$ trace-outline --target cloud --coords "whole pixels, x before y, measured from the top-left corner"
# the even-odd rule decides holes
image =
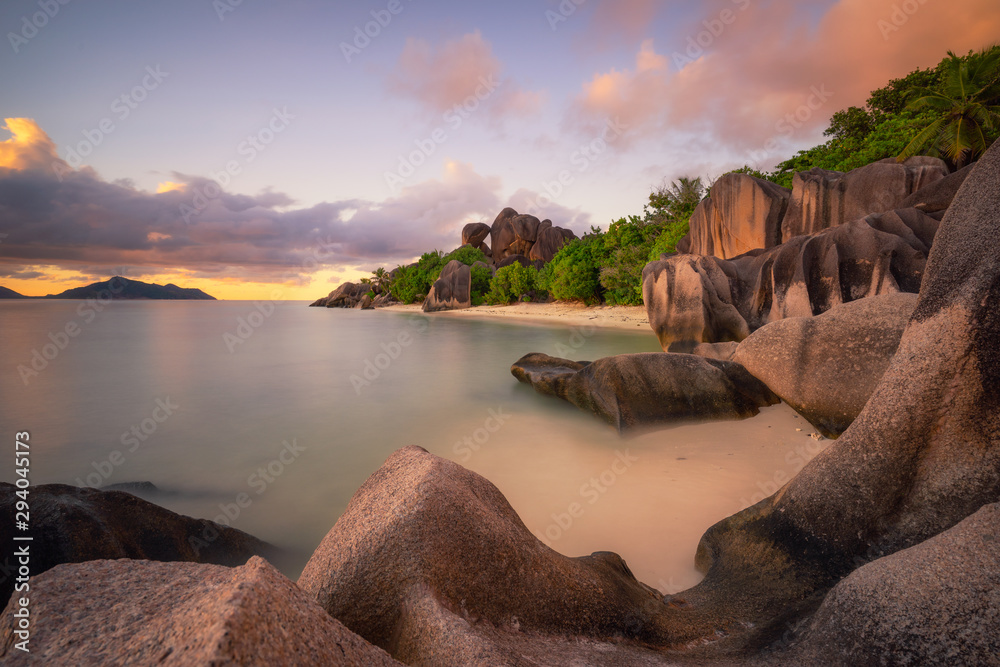
[[[950,48],[960,52],[986,45],[1000,33],[1000,9],[994,0],[966,0],[960,3],[911,2],[916,11],[906,14],[897,0],[838,0],[821,9],[791,0],[775,0],[767,4],[736,0],[709,4],[683,37],[667,45],[643,41],[632,68],[595,73],[583,86],[566,116],[566,127],[585,132],[612,116],[630,124],[630,140],[661,139],[669,132],[700,137],[703,152],[721,145],[744,154],[774,137],[785,147],[817,139],[834,111],[853,105],[863,105],[870,91],[919,67],[934,66]]]
[[[591,16],[588,29],[584,35],[583,40],[589,47],[607,48],[616,40],[634,44],[637,40],[648,37],[652,22],[665,3],[661,0],[599,0]]]
[[[59,160],[55,144],[34,120],[26,118],[7,118],[5,125],[1,128],[10,132],[12,136],[7,140],[0,142],[0,168],[23,169],[33,166],[49,166]]]
[[[208,276],[238,276],[267,280],[292,272],[347,265],[401,263],[435,247],[450,250],[460,243],[460,230],[466,222],[493,217],[500,208],[500,178],[480,176],[470,164],[450,162],[441,178],[421,182],[382,202],[347,200],[282,211],[294,201],[283,193],[268,190],[256,196],[224,193],[201,202],[201,211],[186,222],[183,207],[196,207],[194,197],[213,181],[177,173],[172,176],[177,187],[154,193],[138,190],[126,183],[107,183],[91,171],[68,170],[59,177],[50,167],[51,142],[32,120],[8,119],[8,127],[18,129],[13,141],[4,142],[4,165],[0,170],[0,234],[4,234],[1,261],[9,275],[26,266],[56,266],[64,268],[126,266],[137,267],[135,272],[182,269]]]
[[[539,111],[544,104],[545,96],[542,91],[529,91],[522,88],[512,79],[502,77],[503,66],[493,53],[492,45],[484,39],[478,30],[436,47],[423,40],[412,38],[407,40],[395,68],[386,78],[386,84],[391,91],[414,100],[430,113],[439,114],[459,113],[463,118],[480,107],[484,108],[486,117],[493,122],[507,118],[529,116]]]

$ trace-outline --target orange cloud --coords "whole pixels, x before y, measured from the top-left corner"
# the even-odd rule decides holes
[[[1,128],[13,135],[8,139],[0,142],[0,167],[21,170],[36,168],[50,168],[54,162],[60,162],[55,145],[48,136],[33,119],[25,118],[5,118],[5,125]]]
[[[185,188],[185,184],[171,181],[166,181],[159,184],[156,191],[159,195],[160,194],[173,191],[183,191]]]
[[[630,139],[662,137],[668,129],[700,134],[705,140],[741,151],[758,148],[768,139],[778,137],[790,144],[814,137],[835,111],[853,105],[863,105],[870,91],[917,68],[935,65],[949,49],[959,52],[980,48],[1000,36],[1000,6],[993,0],[964,0],[950,3],[915,0],[840,0],[829,6],[818,21],[810,13],[816,9],[793,0],[776,0],[764,6],[745,0],[710,3],[701,19],[691,25],[689,38],[657,53],[647,40],[638,51],[635,69],[597,73],[582,89],[568,117],[570,124],[584,130],[617,116],[630,125]],[[725,24],[716,22],[727,11]],[[717,27],[713,34],[704,20]]]

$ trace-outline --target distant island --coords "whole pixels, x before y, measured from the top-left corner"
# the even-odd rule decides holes
[[[216,298],[199,289],[183,288],[173,284],[161,285],[151,284],[116,276],[109,280],[67,290],[59,294],[34,297],[23,295],[0,285],[0,299],[78,299],[149,300],[216,300]]]

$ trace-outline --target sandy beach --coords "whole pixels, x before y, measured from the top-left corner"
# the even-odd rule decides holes
[[[557,303],[523,303],[506,306],[481,306],[460,310],[434,313],[435,316],[456,318],[501,319],[540,324],[578,326],[588,326],[650,332],[649,323],[645,308],[641,306],[603,306],[589,307],[581,304]],[[421,306],[417,304],[387,306],[385,310],[401,312],[421,312]]]

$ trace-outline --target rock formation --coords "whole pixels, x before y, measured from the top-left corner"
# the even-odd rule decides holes
[[[467,224],[463,229],[462,236],[462,245],[470,245],[477,248],[490,235],[491,227],[484,223],[479,222]]]
[[[299,584],[347,627],[406,662],[425,664],[570,664],[744,663],[768,647],[766,664],[896,662],[895,650],[912,662],[988,663],[996,657],[996,508],[1000,495],[1000,227],[1000,145],[993,145],[968,178],[944,218],[928,260],[919,299],[896,353],[865,407],[845,433],[773,496],[712,526],[702,538],[695,558],[706,579],[687,591],[663,597],[635,580],[619,557],[605,553],[573,559],[555,553],[532,536],[496,488],[477,475],[413,446],[397,452],[364,484],[307,565]],[[781,638],[819,608],[807,634]],[[559,376],[554,364],[542,364],[552,383]]]
[[[815,316],[838,304],[887,293],[919,291],[928,248],[940,223],[915,209],[904,209],[871,216],[808,236],[799,236],[771,249],[753,251],[727,261],[710,256],[676,255],[648,264],[643,271],[643,297],[651,325],[665,351],[689,351],[695,344],[739,341],[763,325],[783,318]]]
[[[913,193],[948,175],[948,168],[941,159],[917,156],[901,164],[890,158],[844,173],[816,168],[795,174],[790,201],[781,225],[781,241],[786,242],[798,235],[811,234],[873,214],[904,207],[903,202]]]
[[[552,222],[548,220],[540,221],[536,216],[519,214],[513,208],[505,208],[496,218],[491,228],[492,259],[497,269],[509,264],[502,263],[512,256],[522,256],[530,262],[548,262],[565,242],[577,236],[570,230],[552,226]]]
[[[740,173],[729,173],[718,179],[711,188],[711,195],[699,204],[690,220],[690,244],[685,251],[693,254],[714,256],[725,259],[731,258],[755,249],[772,247],[781,243],[781,226],[790,195],[790,191],[771,182]]]
[[[349,667],[399,667],[400,663],[348,630],[263,559],[255,557],[241,567],[231,568],[211,565],[120,560],[102,560],[62,565],[31,579],[29,613],[34,622],[30,630],[29,654],[16,648],[15,600],[10,601],[0,620],[0,659],[6,665],[65,665],[102,667],[116,664],[153,665],[325,665]]]
[[[32,552],[31,575],[37,575],[60,564],[100,559],[132,558],[165,561],[184,561],[232,566],[241,564],[255,554],[279,561],[282,555],[278,549],[246,533],[206,520],[182,516],[122,491],[106,491],[55,484],[30,487]],[[0,535],[14,535],[15,505],[19,499],[12,484],[0,483]],[[0,587],[3,602],[7,600],[14,588],[14,577],[4,577]],[[3,545],[4,562],[16,562],[12,555],[15,544],[8,539]]]
[[[760,407],[778,403],[777,397],[762,383],[737,364],[686,354],[645,353],[617,355],[592,362],[575,362],[533,352],[514,363],[510,371],[519,381],[532,385],[539,393],[556,396],[600,417],[621,432],[632,428],[697,419],[739,419],[757,415]]]
[[[471,267],[457,260],[450,260],[442,270],[439,278],[435,281],[423,303],[422,310],[428,312],[462,309],[471,307]]]
[[[368,292],[372,290],[371,285],[362,283],[344,282],[335,289],[326,297],[317,300],[310,306],[333,308],[353,308],[357,306]]]
[[[907,208],[911,207],[928,213],[947,210],[961,186],[976,164],[971,164],[941,179],[934,181],[913,193],[900,203],[900,208]]]
[[[867,298],[839,305],[818,316],[793,318],[773,322],[759,329],[739,344],[733,359],[760,380],[826,436],[836,437],[846,430],[865,406],[895,353],[904,330],[917,302],[917,294],[897,293]]]

